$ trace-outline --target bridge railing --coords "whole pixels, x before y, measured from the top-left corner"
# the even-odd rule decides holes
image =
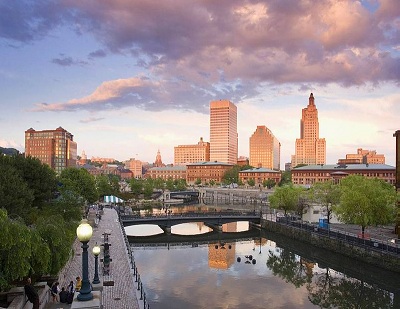
[[[223,217],[232,216],[246,217],[251,216],[251,217],[258,216],[262,215],[260,211],[217,211],[213,212],[192,212],[170,213],[166,214],[162,213],[160,214],[130,215],[121,215],[121,219],[124,220],[140,219],[147,218],[165,218],[170,217],[168,218],[189,217],[214,217],[219,216]]]

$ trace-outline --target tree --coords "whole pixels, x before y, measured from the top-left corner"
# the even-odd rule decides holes
[[[132,178],[130,182],[130,185],[132,193],[136,196],[139,196],[143,191],[143,180],[139,179]]]
[[[67,168],[62,171],[60,175],[60,179],[61,185],[60,191],[64,194],[71,194],[75,195],[78,199],[82,198],[89,203],[92,203],[98,200],[99,196],[96,187],[94,176],[90,175],[88,171],[82,168],[81,169],[73,168]]]
[[[247,184],[252,187],[254,187],[255,183],[255,180],[253,178],[249,178],[247,181]]]
[[[364,237],[365,228],[374,225],[384,225],[394,221],[396,210],[395,201],[396,203],[396,191],[392,185],[377,178],[368,178],[358,175],[351,175],[341,180],[340,186],[341,192],[340,203],[334,209],[334,211],[342,222],[349,224],[353,224],[360,225],[362,230],[362,237]]]
[[[266,186],[269,190],[270,189],[276,185],[275,181],[272,179],[264,179],[263,184],[264,189]]]
[[[281,176],[281,179],[278,185],[280,186],[284,186],[285,185],[290,184],[292,183],[291,178],[291,172],[289,171],[284,171]]]
[[[324,209],[327,215],[328,225],[332,216],[333,208],[339,204],[340,198],[340,187],[332,181],[327,181],[325,182],[318,182],[313,185],[310,189],[309,194],[310,199],[315,202],[321,205]]]
[[[270,206],[275,209],[280,209],[284,211],[285,215],[289,212],[296,211],[299,201],[299,199],[304,189],[301,187],[290,185],[286,185],[284,186],[276,188],[269,198]]]
[[[239,171],[246,170],[246,169],[250,169],[253,168],[249,165],[239,166],[241,165],[234,165],[230,170],[226,171],[222,179],[224,184],[238,183],[239,181]]]
[[[100,175],[95,177],[96,186],[99,196],[105,196],[112,195],[114,192],[113,188],[110,183],[109,181],[109,177],[105,175]]]
[[[170,191],[174,191],[175,189],[174,181],[172,177],[169,177],[166,181],[166,188]]]
[[[195,185],[200,185],[201,183],[201,179],[199,178],[197,178],[195,182]]]
[[[32,205],[34,198],[33,192],[14,167],[10,165],[5,165],[0,163],[0,207],[5,209],[9,215],[14,216],[14,215],[19,216],[24,219],[25,223],[29,221],[28,217],[31,211]]]

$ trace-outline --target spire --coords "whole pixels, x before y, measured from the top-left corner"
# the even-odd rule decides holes
[[[161,150],[158,150],[155,163],[153,164],[157,167],[161,167],[164,166],[162,162],[160,151]]]
[[[315,105],[314,102],[313,92],[312,94],[311,92],[309,99],[309,105]]]

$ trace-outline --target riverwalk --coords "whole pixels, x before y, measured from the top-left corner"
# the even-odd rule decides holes
[[[139,294],[135,282],[135,278],[131,264],[129,253],[126,247],[123,231],[119,222],[117,212],[113,209],[106,208],[97,227],[93,227],[93,235],[89,242],[89,280],[92,281],[94,276],[94,267],[95,262],[92,250],[96,243],[100,245],[104,243],[104,233],[111,233],[108,237],[108,243],[111,244],[110,249],[110,254],[111,260],[109,274],[103,276],[101,259],[102,253],[99,256],[99,277],[103,286],[102,285],[101,301],[103,309],[138,309],[143,308],[143,304],[138,302]],[[60,282],[60,287],[67,287],[70,281],[76,282],[75,278],[78,276],[82,277],[82,253],[81,244],[77,238],[73,245],[73,252],[70,259],[59,275],[58,281]],[[53,303],[50,299],[50,302],[46,304],[45,309],[71,308],[71,305],[59,303]],[[89,222],[93,215],[94,209],[89,211]]]

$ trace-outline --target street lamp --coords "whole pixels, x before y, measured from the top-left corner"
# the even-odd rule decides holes
[[[98,257],[101,251],[100,246],[97,245],[97,241],[96,244],[93,248],[92,251],[95,257],[95,272],[94,277],[92,282],[93,284],[97,284],[100,283],[99,277],[98,274]]]
[[[93,230],[92,228],[86,219],[83,219],[78,227],[76,231],[78,239],[82,244],[81,248],[83,249],[82,258],[82,285],[77,298],[80,301],[87,301],[93,299],[93,294],[91,293],[91,289],[90,282],[88,276],[88,243],[92,235]]]

